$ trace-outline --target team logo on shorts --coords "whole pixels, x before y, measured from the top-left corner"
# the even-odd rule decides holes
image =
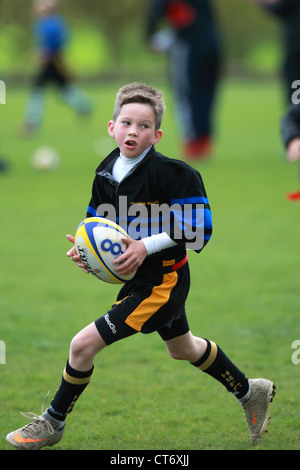
[[[113,334],[116,334],[117,332],[115,325],[111,322],[109,318],[109,314],[107,313],[104,317],[105,320],[107,324],[111,330]]]

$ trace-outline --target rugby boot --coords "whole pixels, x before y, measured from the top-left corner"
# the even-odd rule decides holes
[[[242,405],[246,418],[250,435],[250,442],[252,445],[257,443],[264,436],[267,431],[267,426],[271,419],[270,412],[270,405],[275,395],[275,385],[271,381],[261,378],[256,379],[250,379],[249,381],[251,388],[251,394],[249,399],[246,403]]]

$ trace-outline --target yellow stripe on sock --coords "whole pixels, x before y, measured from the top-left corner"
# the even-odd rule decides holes
[[[209,355],[205,362],[201,365],[197,367],[201,370],[204,371],[210,367],[215,360],[217,355],[217,346],[214,342],[210,341],[211,346],[211,350]]]
[[[91,378],[91,375],[87,377],[83,378],[79,378],[73,377],[66,372],[66,369],[64,369],[63,376],[64,380],[69,383],[75,385],[83,385],[89,383]]]

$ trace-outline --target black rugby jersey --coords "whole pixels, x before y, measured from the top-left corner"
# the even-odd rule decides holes
[[[92,188],[92,196],[87,209],[87,217],[105,217],[115,222],[124,228],[131,238],[138,240],[159,233],[166,232],[178,245],[165,249],[146,258],[147,262],[158,259],[162,260],[181,259],[186,253],[186,249],[192,249],[199,253],[210,239],[212,232],[212,223],[210,207],[202,179],[199,172],[183,161],[169,158],[156,151],[153,145],[144,158],[119,183],[112,177],[112,168],[120,153],[118,148],[108,155],[97,168]]]

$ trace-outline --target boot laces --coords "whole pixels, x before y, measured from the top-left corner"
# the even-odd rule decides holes
[[[32,422],[28,424],[25,426],[27,431],[29,431],[32,435],[35,433],[37,426],[41,423],[42,423],[46,426],[48,431],[50,434],[54,434],[54,429],[50,421],[46,420],[43,415],[45,406],[48,396],[50,392],[48,391],[42,406],[41,415],[37,415],[37,414],[31,412],[21,413],[24,417],[28,419]]]

